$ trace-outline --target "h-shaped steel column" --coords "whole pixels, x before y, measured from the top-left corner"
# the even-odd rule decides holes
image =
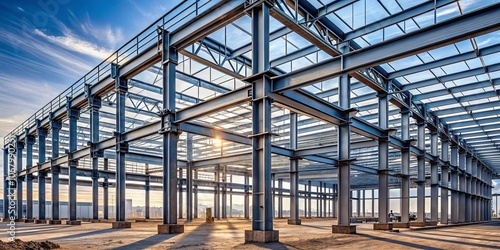
[[[249,209],[250,211],[249,204],[249,192],[250,192],[249,188],[250,182],[249,175],[247,174],[245,174],[244,179],[245,188],[244,201],[244,217],[245,219],[249,219],[250,218]]]
[[[51,222],[54,223],[60,223],[60,219],[59,206],[60,205],[59,198],[59,180],[60,166],[52,166],[51,169],[51,176],[52,174],[51,183],[52,213],[52,220],[58,222]],[[59,157],[59,133],[62,127],[62,123],[54,119],[52,112],[49,116],[50,118],[50,124],[52,139],[52,159]]]
[[[298,170],[299,164],[299,159],[295,158],[290,158],[290,217],[287,224],[301,225],[301,221],[299,218],[299,174]],[[298,114],[294,113],[295,112],[290,112],[290,129],[289,133],[290,137],[290,149],[295,151],[298,147],[298,142],[297,138],[298,134]]]
[[[104,220],[108,220],[109,218],[109,186],[108,177],[105,177],[103,183],[103,218]],[[105,171],[109,169],[109,162],[108,158],[104,158],[103,161],[103,168]]]
[[[23,183],[23,177],[19,176],[17,178],[17,205],[16,209],[17,211],[16,218],[18,219],[22,219],[23,217],[23,186],[22,181]],[[19,140],[19,135],[16,140],[16,164],[17,170],[18,172],[22,171],[23,167],[22,168],[24,143]]]
[[[438,203],[439,195],[438,191],[439,187],[439,181],[438,168],[439,166],[437,161],[431,161],[431,217],[431,221],[438,221]],[[437,157],[439,157],[438,150],[438,132],[436,129],[435,131],[431,131],[431,155]]]
[[[46,174],[39,171],[38,174],[38,195],[39,217],[38,215],[39,220],[45,220],[46,218],[46,189],[45,185],[46,183]],[[46,143],[47,129],[39,127],[41,121],[37,120],[35,121],[37,129],[36,131],[38,138],[38,150],[39,148],[38,164],[42,163],[46,161]]]
[[[187,161],[186,188],[186,194],[187,198],[186,202],[187,214],[187,221],[192,221],[193,217],[193,162],[192,164],[193,156],[193,135],[189,133],[186,136],[186,157]]]
[[[467,211],[466,206],[466,197],[465,193],[467,192],[466,177],[466,151],[460,147],[459,152],[459,167],[460,171],[459,180],[459,192],[460,190],[459,197],[459,214],[459,218],[458,222],[463,224],[466,220],[466,215]]]
[[[252,177],[253,177],[252,192],[253,205],[252,230],[245,231],[245,242],[271,242],[279,240],[279,232],[273,229],[273,204],[271,182],[271,138],[272,134],[271,127],[271,104],[272,100],[269,98],[272,89],[271,78],[273,75],[269,72],[270,66],[269,53],[270,41],[269,37],[270,19],[270,9],[272,6],[266,1],[258,1],[251,6],[247,6],[251,13],[252,49],[252,70],[253,76],[246,80],[252,84],[252,91],[251,95],[252,101]]]
[[[31,174],[27,174],[26,177],[26,219],[31,220],[33,219],[33,175]],[[27,128],[26,131],[25,135],[26,153],[26,169],[30,169],[33,165],[33,146],[35,142],[35,137],[29,134],[29,130]]]
[[[469,153],[467,153],[466,158],[466,182],[465,184],[466,188],[465,209],[465,222],[471,222],[472,220],[472,200],[471,193],[472,187],[471,189],[472,175],[472,155]]]
[[[69,119],[69,146],[70,160],[68,164],[69,170],[69,189],[69,219],[65,224],[74,225],[80,225],[81,221],[77,221],[77,170],[78,160],[72,160],[71,154],[77,150],[77,121],[80,115],[80,110],[75,108],[71,108],[71,100],[72,99],[68,98],[67,103],[67,115]]]
[[[458,156],[458,146],[457,144],[452,142],[451,149],[451,159],[450,163],[453,167],[451,173],[451,202],[450,206],[451,220],[451,224],[457,224],[459,220],[459,202],[458,179],[458,160],[457,162]]]
[[[282,190],[283,188],[283,180],[284,179],[280,178],[278,180],[278,214],[278,218],[283,218],[283,199],[282,194],[283,194]]]
[[[422,153],[417,156],[417,181],[415,181],[417,184],[417,221],[421,222],[425,222],[425,181],[426,183],[425,174],[425,120],[417,120],[417,135],[418,147]]]
[[[402,176],[401,181],[401,223],[409,223],[410,203],[410,198],[409,200],[410,192],[410,181],[409,176],[410,160],[410,152],[408,147],[401,149],[401,172]],[[410,139],[410,111],[406,108],[401,108],[401,139],[408,142]]]
[[[448,224],[448,190],[449,162],[449,142],[448,138],[442,138],[441,140],[442,144],[441,149],[441,158],[445,163],[445,164],[441,166],[441,219],[441,224]]]
[[[9,171],[10,166],[9,159],[9,145],[11,144],[5,144],[3,150],[3,201],[3,218],[4,218],[6,222],[9,218],[9,182],[7,178],[8,178],[10,170]]]
[[[379,174],[379,181],[378,185],[379,191],[378,214],[378,223],[389,223],[389,177],[388,173],[389,169],[389,136],[387,131],[384,138],[379,138],[378,145],[379,152],[378,156]],[[379,112],[378,117],[379,127],[384,130],[388,130],[388,109],[389,111],[388,97],[387,93],[381,91],[378,95]]]
[[[175,122],[176,106],[175,95],[176,97],[176,67],[178,63],[178,49],[170,45],[170,33],[163,29],[161,33],[162,39],[162,62],[163,66],[162,70],[163,102],[163,109],[161,115],[161,128],[160,132],[163,137],[163,215],[163,225],[158,225],[158,233],[168,234],[175,233],[184,233],[184,225],[177,225],[177,186],[178,182],[177,175],[177,150],[179,134],[178,126]]]
[[[90,110],[90,138],[93,152],[91,152],[92,162],[92,216],[93,220],[98,220],[99,204],[99,175],[98,171],[99,157],[102,157],[103,155],[101,151],[97,151],[92,147],[95,143],[99,142],[99,110],[101,107],[101,97],[91,94],[91,89],[89,85],[87,85],[88,97],[88,103]]]
[[[470,221],[474,222],[478,221],[477,210],[477,202],[478,200],[476,194],[477,196],[477,186],[476,181],[477,183],[478,172],[477,159],[474,157],[472,157],[471,164],[471,168],[470,189],[469,191],[470,195]]]

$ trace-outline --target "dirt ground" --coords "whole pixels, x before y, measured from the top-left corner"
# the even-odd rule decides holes
[[[340,249],[489,249],[500,249],[500,221],[456,227],[443,227],[425,230],[419,230],[401,229],[399,233],[382,231],[372,231],[373,224],[357,224],[357,235],[340,235],[331,233],[331,225],[337,222],[332,219],[302,219],[302,225],[287,225],[286,219],[276,219],[274,225],[275,230],[279,230],[280,242],[267,244],[244,244],[244,230],[251,230],[251,222],[244,220],[233,219],[216,221],[212,224],[206,224],[200,220],[185,224],[185,233],[177,235],[158,235],[156,229],[159,221],[140,222],[132,223],[132,229],[111,229],[111,223],[89,223],[83,222],[81,226],[53,225],[17,224],[16,233],[17,238],[26,241],[43,241],[47,240],[59,244],[62,249]],[[0,240],[7,241],[6,233]],[[8,227],[3,222],[0,226]]]

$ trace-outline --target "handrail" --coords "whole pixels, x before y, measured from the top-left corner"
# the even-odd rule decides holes
[[[123,64],[129,61],[136,56],[143,52],[143,50],[158,42],[160,37],[157,34],[157,27],[161,27],[166,30],[174,31],[193,18],[204,12],[199,9],[208,9],[219,1],[215,0],[195,0],[193,1],[184,1],[178,4],[143,30],[137,35],[118,49],[95,67],[48,103],[36,112],[4,137],[4,145],[10,140],[14,139],[18,135],[22,135],[25,128],[29,128],[35,125],[35,120],[45,118],[52,112],[66,105],[67,97],[72,98],[84,93],[85,84],[93,85],[108,77],[111,73],[111,63]]]

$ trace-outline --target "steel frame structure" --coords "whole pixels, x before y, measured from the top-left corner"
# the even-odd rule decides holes
[[[321,204],[322,213],[326,214],[327,199],[331,199],[338,226],[351,228],[352,189],[378,189],[379,224],[388,224],[389,188],[400,188],[402,222],[409,223],[410,187],[417,187],[417,219],[425,224],[425,188],[431,186],[431,220],[444,224],[491,220],[491,180],[497,178],[500,161],[497,144],[500,134],[494,132],[500,122],[498,108],[498,63],[486,63],[485,57],[499,54],[500,43],[478,47],[477,40],[484,35],[498,34],[500,7],[497,2],[438,22],[440,8],[460,7],[458,0],[428,1],[405,8],[382,19],[346,31],[342,26],[349,26],[340,14],[362,1],[250,0],[183,1],[142,32],[5,137],[4,173],[7,174],[7,148],[14,147],[17,151],[17,182],[27,182],[27,219],[33,219],[33,180],[39,184],[39,220],[45,220],[45,181],[51,179],[53,204],[59,204],[59,175],[68,176],[69,194],[69,222],[76,221],[77,185],[92,185],[93,220],[99,217],[99,186],[103,186],[105,207],[104,218],[108,218],[108,186],[116,186],[116,221],[125,222],[125,197],[127,188],[145,189],[148,218],[149,190],[163,190],[163,225],[175,226],[182,215],[182,200],[177,202],[177,193],[187,191],[187,220],[197,216],[197,192],[210,192],[203,187],[215,187],[215,217],[226,217],[227,194],[243,194],[245,198],[245,217],[249,218],[249,196],[253,195],[252,229],[245,234],[247,241],[276,241],[279,233],[273,229],[273,192],[278,192],[278,210],[283,211],[282,197],[291,197],[289,224],[299,224],[299,197],[303,198],[310,218],[312,194]],[[452,46],[467,41],[474,46],[471,50],[414,65],[393,67],[391,63]],[[434,23],[406,32],[398,23],[411,22],[430,11],[434,16]],[[483,63],[480,67],[446,74],[443,67],[476,59]],[[393,37],[382,35],[380,41],[369,42],[369,35],[397,25],[403,32]],[[414,81],[416,74],[437,69],[445,73]],[[281,42],[293,48],[278,55],[270,48]],[[244,176],[245,184],[228,182],[228,175]],[[229,29],[242,34],[242,42],[231,41]],[[59,206],[52,206],[51,220],[59,221]],[[475,81],[458,85],[448,83],[474,77]],[[22,185],[17,185],[18,201],[22,204]],[[201,175],[215,173],[211,180],[202,180]],[[290,183],[290,189],[283,189],[283,180]],[[311,192],[311,186],[320,187],[323,191]],[[308,190],[300,191],[299,184],[308,185]],[[22,215],[22,205],[18,207],[17,215]],[[441,211],[437,206],[441,196]],[[8,184],[6,175],[4,191]]]

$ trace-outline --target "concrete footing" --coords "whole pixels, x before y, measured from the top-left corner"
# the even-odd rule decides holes
[[[159,225],[158,226],[158,234],[179,234],[184,233],[184,225],[172,224],[161,224]]]
[[[68,220],[67,222],[66,220],[66,225],[81,225],[81,221],[77,220]]]
[[[62,224],[61,221],[62,220],[47,220],[47,224],[53,225],[58,224]]]
[[[92,219],[88,222],[94,223],[98,223],[103,221],[100,219]]]
[[[127,228],[131,228],[131,222],[125,221],[115,221],[117,222],[112,222],[112,228],[119,229]]]
[[[149,220],[145,219],[136,219],[135,222],[146,222]]]
[[[279,242],[279,231],[277,230],[266,231],[256,230],[245,230],[245,243],[264,243],[275,242]]]
[[[414,227],[418,227],[433,226],[437,226],[437,221],[427,221],[423,222],[419,221],[412,221],[411,223],[410,221],[410,226]]]
[[[374,223],[373,226],[373,230],[393,230],[393,224],[391,223]]]
[[[301,220],[299,219],[288,219],[288,224],[293,225],[301,225]]]
[[[47,220],[43,219],[42,220],[38,219],[34,221],[34,224],[46,224],[47,222]]]
[[[408,221],[407,223],[403,222],[394,222],[393,224],[393,228],[410,228],[410,224]]]
[[[332,225],[332,233],[343,234],[356,234],[356,226],[352,225]]]
[[[24,223],[34,223],[35,220],[33,219],[26,219],[25,218]]]

